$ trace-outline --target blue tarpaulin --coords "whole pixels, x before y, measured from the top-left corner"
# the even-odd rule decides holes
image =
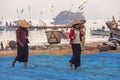
[[[116,53],[102,52],[104,53],[88,54],[82,54],[81,57],[81,67],[79,67],[77,71],[74,71],[74,68],[72,69],[69,68],[69,60],[71,57],[71,55],[57,56],[50,55],[43,53],[44,54],[35,55],[31,55],[29,56],[29,60],[28,67],[24,67],[23,64],[23,63],[16,62],[15,68],[11,67],[11,63],[15,56],[8,57],[2,56],[0,56],[0,80],[120,80],[120,53]]]

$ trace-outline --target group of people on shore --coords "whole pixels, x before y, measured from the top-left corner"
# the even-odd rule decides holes
[[[85,31],[84,33],[83,28],[85,28],[84,24],[85,22],[78,20],[73,20],[70,25],[71,27],[69,35],[71,48],[72,48],[73,54],[69,62],[69,65],[71,69],[74,64],[74,70],[78,70],[77,69],[81,64],[80,56],[81,54],[81,43],[83,39],[82,37],[85,35]],[[24,62],[24,66],[27,67],[28,59],[29,52],[28,47],[29,40],[28,39],[28,32],[27,27],[28,29],[29,25],[26,21],[22,20],[18,20],[17,23],[19,27],[16,31],[16,35],[17,49],[17,55],[13,61],[12,62],[12,67],[14,67],[16,62],[16,61],[23,62]]]

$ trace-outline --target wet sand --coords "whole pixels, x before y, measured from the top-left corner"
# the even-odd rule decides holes
[[[29,55],[40,54],[45,53],[58,56],[61,56],[65,54],[72,54],[72,50],[70,45],[66,44],[61,44],[63,45],[50,45],[48,46],[47,44],[47,48],[39,47],[41,48],[30,48],[29,51]],[[96,43],[86,43],[85,46],[84,50],[82,50],[82,54],[94,54],[100,51],[98,50],[97,45],[100,43],[94,42]],[[0,56],[16,56],[17,51],[16,50],[8,49],[6,50],[0,50]],[[117,50],[110,50],[106,52],[120,52],[120,46],[118,46]]]

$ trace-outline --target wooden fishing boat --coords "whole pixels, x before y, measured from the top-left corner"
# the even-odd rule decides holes
[[[3,31],[4,29],[4,27],[2,26],[0,26],[0,31]]]
[[[112,37],[117,40],[120,45],[120,29],[119,29],[117,24],[114,18],[114,16],[112,21],[107,21],[106,24],[112,34]]]

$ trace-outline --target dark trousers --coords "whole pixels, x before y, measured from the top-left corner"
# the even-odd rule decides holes
[[[22,46],[21,48],[20,44],[17,43],[17,55],[15,59],[15,61],[24,62],[28,62],[28,54],[29,56],[28,51],[28,44],[26,42],[23,48]]]
[[[73,54],[70,61],[73,65],[74,63],[74,65],[76,68],[80,66],[81,64],[80,56],[81,54],[81,45],[79,44],[72,44],[72,48]]]

